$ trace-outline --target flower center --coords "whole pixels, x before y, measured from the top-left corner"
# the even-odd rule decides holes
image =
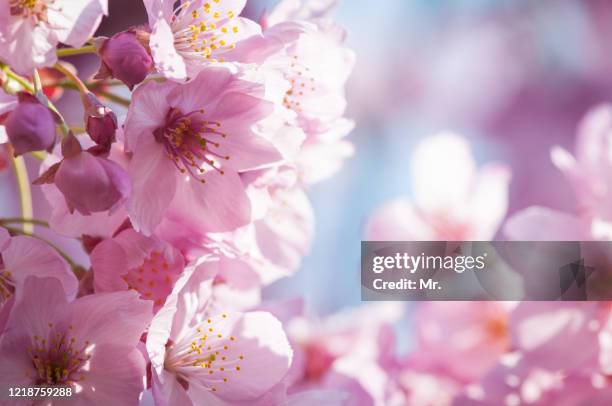
[[[74,328],[70,325],[66,331],[53,330],[53,323],[48,323],[51,330],[47,338],[33,337],[33,346],[29,347],[28,351],[37,372],[37,376],[31,377],[38,385],[65,385],[83,380],[85,377],[82,372],[88,368],[88,364],[91,357],[90,354],[92,347],[89,341],[79,341],[72,333]]]
[[[287,108],[292,110],[297,113],[302,113],[302,106],[301,99],[312,93],[316,90],[314,77],[310,73],[310,69],[299,62],[297,55],[293,55],[293,60],[290,66],[290,72],[286,75],[291,84],[291,88],[285,93],[283,100],[283,105]]]
[[[175,108],[171,108],[167,113],[165,125],[154,131],[156,141],[163,144],[166,150],[168,158],[172,161],[181,173],[187,173],[202,183],[206,183],[204,176],[207,167],[216,170],[223,176],[224,171],[220,169],[220,160],[230,160],[229,155],[222,154],[218,151],[220,146],[219,139],[227,138],[227,134],[220,131],[221,123],[206,120],[202,109],[186,114]]]
[[[47,22],[47,12],[48,8],[53,6],[55,0],[9,0],[10,14],[14,16],[21,16],[26,19],[31,17],[36,22]]]
[[[231,375],[241,372],[241,363],[246,358],[239,350],[235,337],[223,335],[221,331],[227,331],[228,315],[224,313],[216,317],[210,317],[202,322],[184,338],[169,347],[165,363],[165,369],[174,372],[179,377],[188,382],[191,375],[200,374],[200,380],[204,381],[210,391],[216,392],[218,384],[227,383],[231,379]]]
[[[174,45],[177,50],[184,58],[193,59],[203,59],[213,62],[224,62],[223,53],[236,48],[231,36],[239,33],[239,27],[229,23],[236,17],[237,12],[230,10],[223,13],[215,10],[216,5],[206,1],[202,7],[198,7],[196,2],[183,2],[175,11],[172,23],[174,37]],[[213,3],[218,3],[222,0],[214,0]]]
[[[140,292],[144,299],[153,300],[156,307],[163,305],[173,286],[182,271],[182,267],[178,267],[174,264],[169,264],[160,251],[153,251],[149,257],[145,258],[142,264],[138,267],[130,269],[123,277],[129,288]]]

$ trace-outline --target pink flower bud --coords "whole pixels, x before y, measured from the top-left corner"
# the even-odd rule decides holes
[[[115,115],[112,110],[98,100],[92,93],[88,93],[85,97],[84,103],[85,109],[85,123],[87,132],[95,143],[100,146],[102,151],[106,153],[110,151],[111,144],[115,141],[115,135],[117,127],[117,120]]]
[[[26,93],[19,94],[19,103],[15,109],[9,113],[4,122],[7,135],[17,156],[28,152],[48,149],[53,146],[55,139],[56,124],[52,112],[38,101],[35,97]]]
[[[137,84],[144,80],[153,67],[153,60],[148,50],[148,33],[137,30],[128,30],[117,34],[103,42],[99,50],[102,62],[100,69],[96,77],[101,78],[112,76],[122,81],[131,89]]]
[[[64,158],[54,176],[55,184],[65,197],[68,206],[71,210],[75,209],[83,215],[111,210],[123,203],[130,193],[131,185],[127,173],[116,163],[107,159],[93,155],[86,151],[81,152]]]

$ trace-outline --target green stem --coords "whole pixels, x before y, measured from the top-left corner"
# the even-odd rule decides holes
[[[12,159],[20,200],[22,218],[33,218],[33,209],[29,178],[23,157],[13,157]],[[22,227],[24,232],[29,233],[33,232],[33,223],[23,223]]]
[[[57,50],[57,56],[60,57],[64,57],[78,55],[91,53],[95,53],[96,52],[96,48],[92,45],[88,45],[78,48],[61,48]]]
[[[42,151],[32,151],[34,152],[30,152],[30,155],[40,161],[44,161],[46,157],[46,152]]]
[[[45,227],[49,228],[49,223],[46,221],[38,219],[31,218],[13,217],[3,217],[5,218],[0,218],[0,224],[21,223],[28,223]]]
[[[9,78],[20,84],[21,86],[29,92],[32,93],[35,91],[33,86],[29,81],[29,80],[19,75],[12,71],[8,65],[3,65],[2,69],[7,76]]]
[[[110,101],[123,106],[125,107],[129,107],[131,101],[128,99],[107,91],[100,91],[96,92],[102,97],[107,99]]]

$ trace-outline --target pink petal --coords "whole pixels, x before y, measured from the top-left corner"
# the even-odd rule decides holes
[[[134,149],[140,148],[138,137],[153,137],[154,130],[162,126],[165,122],[166,114],[170,106],[167,101],[168,94],[178,86],[176,83],[168,81],[161,83],[150,81],[140,86],[134,91],[131,104],[125,122],[126,146],[134,144]]]
[[[250,220],[250,203],[243,184],[239,176],[231,170],[225,170],[223,175],[214,170],[210,170],[204,177],[207,183],[203,184],[188,179],[178,182],[176,197],[173,201],[170,212],[179,216],[183,213],[199,213],[199,215],[192,218],[192,225],[204,231],[213,232],[230,231],[247,224]]]
[[[122,348],[134,347],[139,341],[142,334],[152,318],[152,302],[140,300],[135,292],[114,292],[112,293],[101,293],[85,296],[69,304],[65,320],[66,324],[72,325],[74,335],[103,347],[107,345]]]
[[[237,87],[243,84],[252,86],[255,85],[237,79],[230,69],[221,67],[206,67],[195,77],[183,86],[175,86],[173,90],[169,93],[167,98],[168,102],[171,106],[179,109],[184,113],[186,113],[200,109],[205,108],[207,115],[209,106],[214,106],[218,101],[222,94],[232,88]],[[204,93],[202,89],[208,89]]]
[[[149,42],[151,53],[155,62],[155,66],[159,73],[170,79],[183,80],[187,77],[186,64],[182,57],[178,53],[174,47],[174,36],[171,28],[168,22],[164,19],[158,19],[152,26],[152,30]]]
[[[475,176],[475,164],[472,157],[469,145],[466,140],[457,135],[445,133],[427,138],[415,149],[411,166],[411,176],[416,204],[420,208],[427,211],[448,210],[457,206],[466,201],[470,194],[470,189]]]
[[[163,19],[167,21],[171,21],[175,0],[143,0],[147,13],[148,17],[149,25],[153,26],[158,19]]]
[[[9,64],[13,70],[22,75],[30,75],[34,68],[44,66],[52,66],[57,60],[55,49],[57,43],[52,33],[47,26],[43,24],[33,27],[29,22],[19,18],[9,18],[6,24],[0,25],[0,36],[7,39],[4,41],[0,41],[0,59]]]
[[[111,239],[106,239],[97,245],[91,254],[91,261],[94,274],[94,288],[96,292],[110,292],[123,290],[127,290],[128,286],[120,277],[125,274],[129,268],[127,262],[126,254],[119,243]]]
[[[89,370],[84,373],[84,379],[79,383],[82,387],[82,392],[79,393],[79,400],[89,405],[134,404],[138,403],[141,393],[144,389],[145,363],[142,353],[136,348],[109,346],[96,344],[95,355],[91,360]]]
[[[137,147],[128,168],[129,174],[133,182],[132,193],[127,203],[128,212],[134,228],[146,235],[150,235],[161,221],[174,195],[177,186],[177,177],[180,173],[171,160],[167,157],[163,146],[155,141],[151,133],[149,136],[141,136]]]
[[[525,352],[525,360],[533,365],[550,370],[570,370],[574,368],[582,368],[588,362],[595,363],[599,350],[599,327],[598,305],[594,303],[564,302],[523,302],[517,307],[511,317],[513,347]],[[577,349],[574,351],[567,351],[568,348]]]
[[[48,7],[48,19],[58,40],[63,43],[75,47],[81,47],[96,31],[104,14],[107,14],[107,0],[87,0],[75,2],[70,0],[61,0],[55,2],[55,7]]]
[[[10,271],[17,285],[23,285],[29,276],[44,277],[52,277],[57,279],[62,284],[62,288],[65,292],[67,298],[74,298],[78,288],[78,282],[69,266],[63,258],[52,248],[44,242],[31,237],[21,236],[17,236],[12,238],[8,247],[1,252],[5,268]]]
[[[504,233],[508,239],[520,241],[572,241],[589,240],[590,236],[584,223],[578,218],[572,215],[544,207],[534,206],[523,210],[515,214],[506,221],[504,228]]]
[[[478,173],[475,184],[472,191],[470,210],[472,212],[471,225],[472,233],[471,238],[474,240],[485,241],[493,238],[504,218],[506,214],[508,205],[508,192],[511,173],[508,167],[494,164],[490,164],[482,168]]]
[[[366,239],[374,241],[412,241],[427,240],[436,237],[432,229],[419,215],[410,201],[406,199],[398,199],[387,203],[376,210],[369,219],[366,225],[364,234]]]

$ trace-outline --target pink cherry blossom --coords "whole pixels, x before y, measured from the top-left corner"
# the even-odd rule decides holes
[[[415,318],[417,341],[415,350],[417,354],[427,354],[428,363],[434,368],[438,368],[445,371],[459,382],[468,382],[476,380],[484,376],[496,363],[499,357],[509,349],[510,343],[509,320],[509,308],[502,303],[494,302],[431,302],[422,304],[418,309]]]
[[[102,241],[94,249],[91,254],[92,267],[94,274],[94,288],[96,292],[117,291],[132,289],[140,293],[140,298],[153,301],[155,311],[161,307],[172,290],[174,284],[184,269],[184,258],[178,250],[170,245],[154,237],[146,237],[131,229],[127,229],[116,236]]]
[[[144,358],[136,346],[151,317],[151,304],[138,300],[134,293],[124,292],[90,295],[68,302],[59,279],[29,277],[25,281],[22,291],[18,293],[16,304],[4,334],[0,339],[0,384],[5,387],[19,385],[69,385],[76,394],[65,401],[70,404],[135,404],[144,387]]]
[[[30,76],[34,68],[53,65],[57,59],[55,52],[59,42],[75,47],[81,47],[96,30],[101,20],[103,15],[107,14],[107,0],[84,0],[80,1],[62,0],[1,0],[0,5],[0,60],[8,64],[19,73]]]
[[[5,229],[0,227],[0,332],[2,332],[7,318],[13,306],[15,295],[21,291],[27,277],[32,276],[56,278],[61,284],[68,299],[75,298],[78,286],[78,282],[68,264],[57,252],[42,241],[33,237],[21,236],[11,237]]]
[[[125,125],[127,144],[134,154],[128,169],[134,183],[132,195],[128,202],[128,211],[136,229],[149,235],[166,215],[173,216],[190,214],[192,226],[209,231],[228,231],[244,225],[250,220],[250,204],[238,172],[260,168],[277,162],[282,158],[278,150],[267,140],[255,132],[252,126],[271,112],[271,104],[262,99],[264,90],[262,85],[242,80],[227,68],[205,68],[196,78],[186,84],[149,82],[135,91]]]
[[[174,10],[175,0],[145,0],[151,33],[149,44],[156,68],[160,73],[169,78],[182,80],[194,76],[212,62],[232,61],[238,59],[241,51],[241,41],[251,36],[260,34],[259,24],[239,16],[247,0],[231,0],[209,1],[202,0],[188,1],[181,1],[179,6]]]
[[[508,239],[523,240],[592,240],[609,239],[612,235],[612,213],[610,203],[612,199],[612,185],[606,175],[612,167],[609,151],[612,144],[612,105],[601,105],[591,110],[582,121],[577,135],[576,148],[576,158],[560,147],[554,147],[551,152],[552,161],[564,174],[572,187],[578,203],[577,213],[566,213],[546,207],[532,206],[517,213],[507,221],[504,231]]]
[[[264,395],[282,379],[288,370],[292,359],[292,351],[279,321],[269,313],[260,311],[243,313],[231,312],[210,314],[207,305],[214,275],[199,267],[214,259],[209,258],[201,261],[188,269],[178,282],[165,304],[152,321],[147,338],[147,350],[151,361],[153,394],[157,404],[187,405],[205,403],[225,405],[254,401]]]
[[[393,337],[389,327],[401,317],[402,307],[396,304],[375,304],[356,309],[347,310],[320,320],[312,320],[304,315],[301,301],[290,301],[261,307],[271,311],[283,321],[295,352],[295,359],[290,371],[284,381],[289,388],[289,393],[297,393],[307,390],[317,389],[336,390],[346,394],[348,404],[383,404],[387,394],[385,389],[390,382],[384,368],[391,368],[390,357],[393,346],[391,342]]]
[[[457,397],[452,404],[459,406],[518,405],[528,404],[537,406],[558,405],[568,406],[583,405],[603,406],[609,404],[612,394],[612,386],[607,377],[600,374],[592,374],[569,373],[530,366],[525,364],[521,354],[510,354],[503,357],[498,365],[479,383],[467,386],[462,395]],[[567,347],[573,351],[575,348]],[[561,358],[558,352],[556,356]]]
[[[486,240],[493,238],[506,213],[508,188],[510,173],[507,167],[500,164],[491,163],[477,170],[467,141],[458,135],[450,134],[440,134],[424,140],[416,149],[412,157],[411,177],[414,195],[413,199],[400,198],[385,204],[377,210],[368,221],[365,234],[367,239],[376,240]]]

